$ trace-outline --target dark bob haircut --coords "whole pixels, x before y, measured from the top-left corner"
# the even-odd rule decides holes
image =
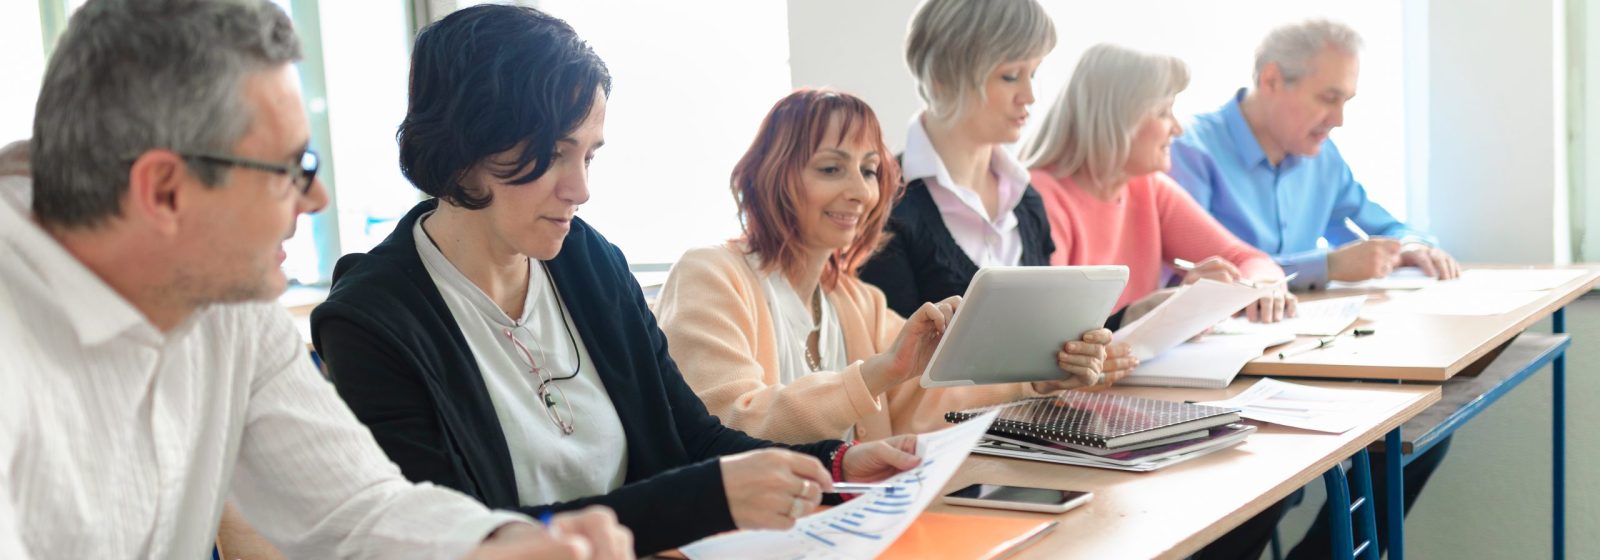
[[[567,23],[532,8],[501,5],[480,5],[460,10],[421,30],[413,50],[407,115],[397,131],[402,172],[420,191],[467,209],[481,209],[491,204],[492,194],[461,185],[471,168],[487,157],[521,147],[515,165],[493,173],[518,186],[536,181],[549,169],[557,142],[578,128],[594,103],[597,88],[610,95],[611,77],[604,63]]]

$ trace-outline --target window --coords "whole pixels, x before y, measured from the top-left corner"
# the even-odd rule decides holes
[[[760,122],[774,102],[790,91],[786,3],[724,0],[686,3],[644,2],[627,4],[627,17],[618,17],[616,4],[569,0],[542,0],[538,7],[569,22],[606,62],[613,76],[613,93],[608,103],[605,134],[608,144],[598,152],[591,173],[591,198],[578,214],[619,246],[633,263],[673,263],[689,248],[722,242],[741,232],[729,186],[729,173],[753,140]]]
[[[34,110],[45,64],[44,43],[39,2],[15,2],[0,19],[0,48],[6,55],[0,63],[0,69],[13,85],[0,88],[0,145],[30,137]]]
[[[341,253],[368,251],[390,233],[396,221],[421,199],[420,193],[401,175],[395,133],[406,113],[411,35],[408,29],[409,14],[402,2],[366,2],[324,1],[319,3],[321,56],[326,78],[326,107],[333,172],[334,189],[333,205],[323,212],[335,217],[338,250],[320,260],[324,267],[317,278],[325,281],[333,263]]]

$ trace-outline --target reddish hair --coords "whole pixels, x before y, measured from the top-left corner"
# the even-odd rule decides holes
[[[801,267],[798,215],[802,171],[824,142],[830,120],[836,116],[842,119],[837,143],[848,138],[867,141],[880,157],[877,205],[866,210],[861,230],[850,245],[833,253],[824,266],[821,281],[829,290],[837,286],[841,275],[854,275],[861,264],[877,249],[884,236],[883,227],[900,188],[899,168],[883,140],[880,124],[872,109],[858,97],[834,90],[802,88],[779,100],[764,119],[754,141],[733,170],[730,183],[743,227],[743,238],[750,253],[760,256],[763,270],[780,269],[788,274]]]

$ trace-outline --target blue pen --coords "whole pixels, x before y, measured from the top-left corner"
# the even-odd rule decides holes
[[[538,515],[537,519],[541,525],[548,527],[550,525],[553,515],[553,510],[543,510]]]

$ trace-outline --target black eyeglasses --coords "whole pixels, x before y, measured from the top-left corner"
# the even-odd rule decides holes
[[[240,167],[288,176],[302,195],[308,194],[320,165],[320,159],[314,151],[308,150],[301,155],[298,167],[229,155],[202,153],[178,153],[183,157],[207,163]]]

